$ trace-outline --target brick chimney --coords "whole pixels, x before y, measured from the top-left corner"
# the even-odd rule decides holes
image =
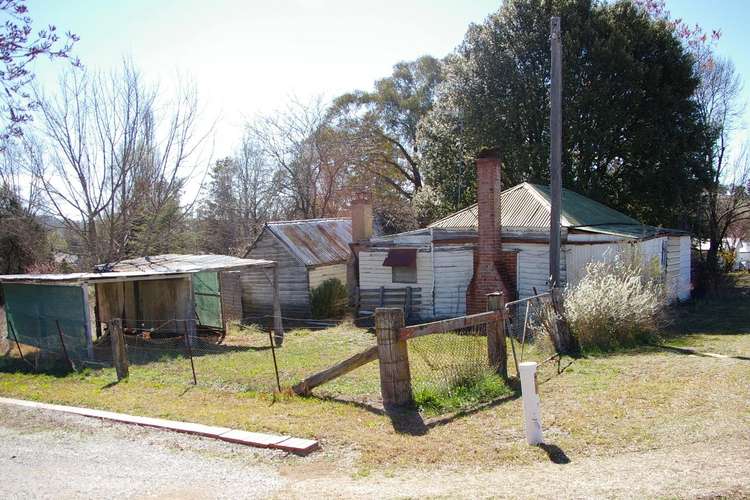
[[[351,209],[352,243],[356,244],[370,239],[373,232],[373,216],[372,205],[369,193],[362,191],[355,192],[354,198],[351,203]]]
[[[467,313],[472,314],[487,311],[487,294],[500,291],[504,293],[506,302],[511,299],[501,274],[501,263],[504,259],[501,238],[501,209],[500,204],[501,182],[501,169],[498,150],[483,150],[477,157],[476,161],[477,173],[478,241],[475,251],[474,275],[467,291]]]

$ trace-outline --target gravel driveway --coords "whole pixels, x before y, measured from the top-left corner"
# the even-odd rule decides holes
[[[231,498],[266,497],[281,486],[280,476],[268,462],[273,452],[175,433],[111,423],[72,415],[0,405],[0,467],[5,498],[128,498],[136,497],[177,498]]]
[[[411,498],[415,497],[470,498],[750,498],[750,435],[741,432],[733,442],[696,443],[683,447],[599,457],[578,457],[568,464],[560,465],[548,462],[520,466],[498,464],[497,469],[489,470],[444,467],[427,470],[404,470],[358,476],[342,457],[346,450],[325,450],[303,458],[191,436],[106,422],[77,416],[0,404],[0,464],[3,498],[257,498]]]

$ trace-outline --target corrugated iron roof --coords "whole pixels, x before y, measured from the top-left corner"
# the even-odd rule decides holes
[[[156,274],[168,272],[188,273],[246,266],[272,264],[272,261],[253,259],[245,259],[232,256],[212,254],[195,255],[187,254],[164,254],[155,256],[150,256],[124,260],[113,263],[100,264],[95,267],[95,271],[106,272],[148,272]]]
[[[283,242],[300,262],[307,266],[312,266],[339,263],[347,261],[350,257],[351,227],[351,220],[343,218],[322,219],[270,222],[266,224],[267,229]]]
[[[220,270],[251,266],[269,267],[275,265],[273,261],[257,259],[246,259],[229,256],[209,254],[205,255],[166,254],[126,260],[95,266],[95,272],[85,273],[51,274],[34,274],[0,275],[0,282],[38,282],[81,283],[91,281],[119,281],[129,280],[133,281],[157,275],[164,276],[194,273],[202,271]]]
[[[501,223],[503,227],[520,227],[549,228],[550,214],[549,187],[527,183],[523,183],[501,192]],[[566,227],[595,226],[604,224],[633,225],[641,226],[638,221],[595,201],[567,189],[563,189],[562,198],[562,226]],[[434,223],[428,227],[455,228],[477,227],[477,205],[475,204]]]

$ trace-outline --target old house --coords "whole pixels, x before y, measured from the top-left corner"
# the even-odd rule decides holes
[[[271,260],[278,263],[281,307],[287,317],[311,318],[310,292],[326,280],[337,277],[345,286],[349,281],[352,232],[351,220],[342,218],[320,219],[270,222],[265,225],[261,233],[245,254],[246,258]],[[262,271],[252,269],[242,273],[243,305],[246,316],[260,316],[270,314],[272,296],[270,286]]]
[[[360,294],[365,298],[364,310],[370,310],[392,297],[420,296],[419,304],[407,306],[422,318],[450,317],[485,310],[485,294],[496,290],[505,291],[506,297],[521,298],[549,288],[549,246],[550,200],[548,187],[525,183],[500,191],[500,162],[494,155],[477,158],[478,203],[435,222],[425,229],[370,239],[358,245],[358,270]],[[623,253],[640,258],[663,277],[670,299],[687,299],[690,294],[690,236],[685,232],[645,225],[628,216],[569,190],[564,190],[562,198],[562,219],[561,285],[575,285],[585,275],[587,263],[594,261],[610,261]]]

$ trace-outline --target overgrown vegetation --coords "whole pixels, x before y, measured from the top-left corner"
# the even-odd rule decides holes
[[[342,317],[346,311],[348,304],[348,293],[346,288],[338,278],[332,278],[325,281],[311,291],[310,298],[312,313],[314,318],[319,319],[334,319]]]
[[[657,321],[665,306],[665,293],[663,284],[656,278],[648,274],[638,258],[627,260],[617,257],[612,263],[594,262],[588,264],[585,277],[574,287],[568,290],[565,295],[565,312],[570,327],[585,351],[611,351],[621,347],[630,347],[651,339],[656,333]]]
[[[452,411],[461,410],[494,400],[501,397],[511,395],[513,392],[501,377],[489,370],[477,370],[455,378],[446,384],[433,384],[420,387],[415,390],[413,395],[416,407],[428,414],[437,415]]]

